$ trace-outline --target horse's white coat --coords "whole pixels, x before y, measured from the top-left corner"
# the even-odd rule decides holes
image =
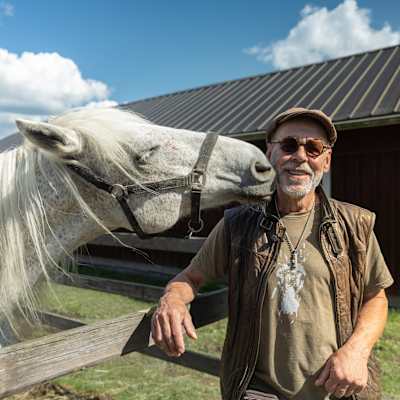
[[[88,167],[110,182],[126,184],[156,181],[189,173],[197,159],[200,147],[206,134],[157,126],[134,114],[116,109],[84,109],[70,112],[44,123],[27,121],[17,121],[17,126],[25,138],[24,145],[0,155],[0,223],[0,319],[11,321],[15,307],[33,310],[32,287],[51,264],[56,265],[65,256],[81,245],[108,231],[121,227],[131,228],[115,199],[86,182],[66,169],[65,162],[72,160]],[[232,201],[246,201],[264,196],[269,193],[273,172],[261,170],[269,164],[263,153],[253,145],[220,136],[210,159],[202,204],[204,209]],[[160,232],[173,226],[179,218],[190,213],[190,198],[188,190],[178,189],[158,194],[146,193],[132,197],[129,202],[143,230],[148,233]]]

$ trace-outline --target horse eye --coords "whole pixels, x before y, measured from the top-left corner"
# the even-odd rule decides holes
[[[146,164],[152,156],[160,147],[160,145],[156,145],[148,149],[141,154],[136,156],[136,161],[140,164]]]

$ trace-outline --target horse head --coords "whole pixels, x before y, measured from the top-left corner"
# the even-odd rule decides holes
[[[206,134],[190,131],[158,126],[128,112],[116,109],[74,111],[53,119],[49,123],[22,121],[17,122],[20,131],[30,143],[50,159],[66,164],[80,165],[98,177],[112,184],[120,184],[124,186],[143,185],[143,190],[137,190],[134,194],[129,196],[128,204],[143,231],[147,233],[156,233],[170,228],[182,217],[190,213],[191,195],[189,188],[172,184],[169,190],[152,189],[152,183],[173,180],[179,177],[189,176],[198,159]],[[253,145],[231,138],[220,136],[208,157],[207,169],[204,174],[201,201],[201,208],[209,208],[234,201],[247,202],[263,198],[269,194],[274,173],[264,154]],[[121,227],[131,229],[129,222],[118,203],[109,195],[72,173],[72,177],[85,201],[109,230]]]

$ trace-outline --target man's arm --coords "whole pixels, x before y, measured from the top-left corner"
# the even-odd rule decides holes
[[[338,398],[360,392],[367,385],[368,375],[367,362],[373,347],[383,333],[387,318],[388,308],[388,302],[383,288],[377,292],[370,295],[365,299],[361,308],[355,328],[353,333],[346,343],[333,354],[327,361],[316,381],[317,386],[324,386],[329,393],[333,393]]]
[[[156,344],[170,356],[179,357],[185,350],[184,341],[183,336],[185,332],[191,339],[197,339],[197,337],[187,305],[194,299],[201,285],[205,282],[205,278],[204,274],[193,266],[189,266],[170,281],[166,287],[164,294],[159,301],[159,305],[152,318],[152,336]]]
[[[227,253],[225,239],[224,220],[222,219],[214,228],[208,237],[200,250],[192,260],[190,265],[169,282],[162,297],[159,302],[159,306],[153,316],[152,323],[152,336],[156,344],[170,356],[180,356],[185,350],[183,336],[185,332],[191,338],[195,339],[197,338],[190,314],[186,306],[189,303],[194,299],[200,287],[208,280],[213,280],[221,278],[225,274],[227,266]]]

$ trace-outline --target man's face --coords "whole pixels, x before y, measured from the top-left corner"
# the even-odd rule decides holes
[[[284,193],[293,198],[302,198],[316,188],[319,184],[324,173],[329,171],[331,159],[331,149],[325,150],[320,156],[313,158],[307,155],[304,146],[300,146],[295,153],[289,154],[281,150],[279,143],[268,143],[267,156],[274,167],[277,175],[277,184]],[[280,141],[286,137],[311,138],[320,139],[327,145],[327,137],[324,128],[317,122],[310,119],[294,119],[283,123],[277,129],[272,138],[273,141]]]

